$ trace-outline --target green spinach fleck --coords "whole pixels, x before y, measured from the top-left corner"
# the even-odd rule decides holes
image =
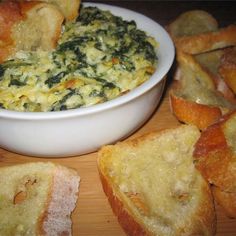
[[[56,84],[60,83],[63,78],[64,78],[67,73],[68,72],[63,71],[54,76],[49,77],[45,82],[45,84],[47,84],[49,88],[51,88]]]
[[[9,88],[11,86],[15,86],[19,87],[27,85],[26,84],[26,83],[21,81],[17,79],[11,79],[9,85],[8,84]]]

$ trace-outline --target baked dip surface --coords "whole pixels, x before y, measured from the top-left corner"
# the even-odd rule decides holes
[[[82,7],[79,16],[76,21],[67,23],[63,26],[63,30],[57,48],[51,52],[45,51],[39,51],[33,52],[21,51],[17,53],[15,57],[0,64],[0,107],[6,109],[20,111],[57,111],[89,106],[107,101],[115,98],[133,89],[149,79],[156,69],[157,61],[156,51],[157,42],[143,31],[138,29],[134,21],[126,21],[119,17],[113,15],[108,11],[104,11],[94,7]]]

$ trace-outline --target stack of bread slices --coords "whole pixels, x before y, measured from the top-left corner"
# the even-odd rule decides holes
[[[236,25],[231,25],[224,28],[219,28],[217,20],[207,12],[200,10],[193,10],[182,14],[166,27],[176,45],[176,70],[173,83],[169,93],[171,111],[181,123],[178,127],[148,134],[138,138],[103,147],[98,154],[98,167],[103,187],[113,210],[125,232],[129,235],[214,235],[216,227],[214,203],[220,204],[228,217],[236,217],[236,193],[235,189],[236,177],[236,99],[235,95],[236,81]]]

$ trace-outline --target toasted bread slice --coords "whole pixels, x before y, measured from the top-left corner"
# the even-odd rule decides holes
[[[214,197],[216,201],[223,209],[226,215],[230,218],[236,218],[236,192],[234,193],[224,191],[217,187],[216,186],[212,186],[212,190]]]
[[[200,130],[204,129],[218,120],[225,113],[229,111],[234,109],[236,106],[233,102],[223,97],[223,95],[216,89],[216,85],[212,77],[197,61],[193,56],[185,53],[179,52],[177,57],[178,63],[178,68],[175,75],[175,79],[176,81],[173,87],[170,91],[170,103],[171,109],[174,115],[181,121],[188,124],[192,124],[196,125]]]
[[[63,166],[58,165],[48,162],[47,163],[37,162],[4,167],[0,167],[0,235],[8,236],[17,235],[28,235],[32,236],[37,235],[71,235],[71,222],[70,215],[75,207],[79,185],[79,177],[76,171]]]
[[[236,138],[236,111],[233,112],[222,117],[220,121],[204,130],[201,135],[195,146],[194,157],[196,161],[196,167],[209,182],[214,185],[218,187],[223,191],[228,192],[232,192],[236,193],[236,174],[235,170],[236,166],[236,146],[235,142]]]
[[[205,53],[194,55],[195,60],[198,62],[214,81],[216,85],[216,90],[222,93],[223,96],[228,99],[235,103],[235,95],[222,77],[219,71],[222,59],[223,56],[224,58],[225,52],[229,50],[225,49],[219,49],[217,50],[216,50]]]
[[[215,216],[213,203],[210,189],[207,183],[193,165],[192,153],[194,145],[200,134],[199,130],[194,126],[181,125],[177,128],[166,130],[160,132],[148,134],[139,138],[103,147],[98,154],[98,167],[104,191],[107,196],[113,210],[125,232],[129,235],[176,235],[213,235],[215,230]]]
[[[216,31],[218,30],[218,23],[214,17],[212,15],[205,11],[201,10],[192,10],[183,13],[176,18],[173,22],[168,25],[167,29],[173,39],[185,36],[190,36],[202,33]]]
[[[54,5],[61,11],[67,21],[72,21],[76,19],[78,15],[80,4],[81,1],[79,0],[32,0],[35,1],[46,2]],[[20,2],[27,1],[33,1],[31,0],[16,0]]]
[[[175,44],[178,50],[186,53],[193,54],[198,54],[218,49],[236,45],[236,25],[230,25],[226,27],[214,32],[211,32],[203,33],[191,36],[185,36],[181,37],[176,40],[175,39]]]
[[[5,36],[0,36],[0,62],[1,62],[15,55],[16,52],[22,50],[34,51],[39,49],[44,50],[50,50],[56,47],[59,37],[61,33],[61,28],[64,18],[61,12],[53,5],[41,2],[13,2],[9,1],[0,3],[0,16],[5,20],[0,22],[1,33]]]
[[[169,94],[170,98],[170,104],[172,112],[176,117],[179,121],[183,122],[183,123],[196,125],[200,130],[204,130],[206,128],[210,125],[218,121],[222,115],[222,111],[219,107],[211,106],[197,103],[183,98],[178,94],[177,95],[175,90],[171,90]]]
[[[219,72],[228,86],[233,90],[234,94],[236,94],[236,47],[226,49],[224,54],[221,58],[221,62],[219,66]]]

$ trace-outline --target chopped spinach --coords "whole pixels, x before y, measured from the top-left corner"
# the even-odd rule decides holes
[[[105,95],[104,91],[95,90],[91,90],[93,91],[88,95],[91,97],[105,97]]]
[[[11,79],[9,85],[8,84],[9,88],[11,86],[15,86],[19,87],[27,85],[26,84],[26,83],[21,81],[17,79]]]
[[[108,88],[112,89],[117,87],[114,83],[106,81],[105,79],[100,78],[96,77],[98,78],[93,78],[102,84],[104,88]]]
[[[81,97],[82,98],[80,94],[77,93],[75,89],[70,89],[68,93],[60,100],[54,104],[51,110],[52,111],[60,111],[69,109],[71,108],[68,108],[66,104],[65,104],[68,99],[74,95],[77,95]],[[76,108],[81,106],[83,105],[79,103],[76,105],[77,106],[72,108]]]
[[[0,77],[2,77],[3,76],[5,72],[5,68],[3,67],[4,66],[0,64]]]
[[[56,84],[60,83],[63,78],[64,78],[67,73],[68,72],[63,71],[54,76],[49,77],[45,82],[45,84],[47,84],[49,88],[51,88]]]
[[[76,20],[77,21],[81,22],[82,25],[87,25],[92,23],[93,21],[98,20],[107,21],[109,20],[107,16],[104,14],[98,8],[94,7],[89,7],[83,8],[83,6],[82,5],[80,13]]]
[[[65,42],[60,44],[58,47],[57,51],[62,51],[71,50],[73,51],[80,46],[89,41],[92,41],[93,39],[92,37],[86,36],[79,36],[81,37],[77,36],[79,37],[74,37],[72,40],[68,41]]]
[[[0,107],[1,109],[5,109],[4,104],[2,103],[0,103]]]

